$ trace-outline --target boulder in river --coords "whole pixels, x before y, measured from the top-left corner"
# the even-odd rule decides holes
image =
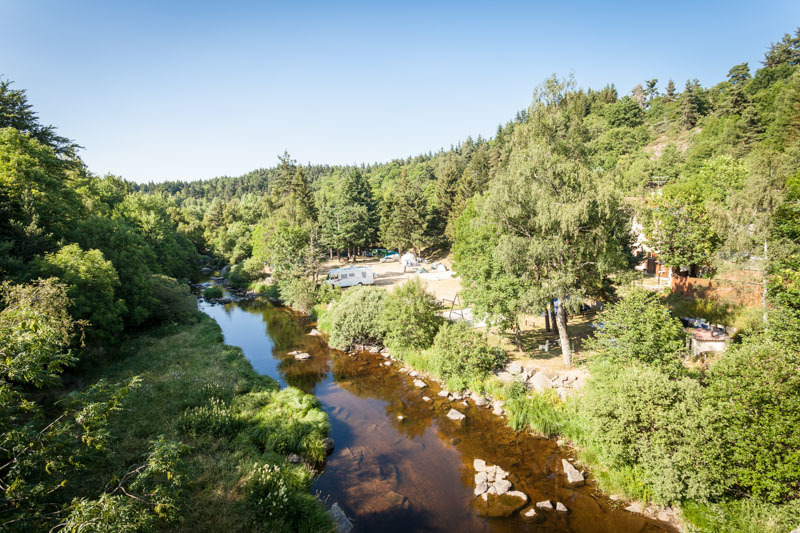
[[[452,409],[447,413],[447,417],[452,420],[457,421],[462,421],[465,417],[465,415],[454,409]]]
[[[475,396],[474,401],[476,406],[481,407],[487,405],[487,400],[481,396]]]
[[[575,487],[584,485],[585,481],[584,475],[575,468],[570,462],[565,459],[562,459],[562,466],[567,477],[567,481],[570,487]]]
[[[511,482],[505,479],[500,479],[495,481],[494,486],[498,495],[506,494],[510,490],[512,486]]]
[[[557,501],[555,510],[559,513],[567,513],[568,511],[567,507],[562,503]]]
[[[313,336],[318,336],[322,335],[320,331],[319,331],[315,328],[313,328],[308,334],[308,335]]]
[[[476,472],[482,472],[486,471],[487,467],[485,460],[475,458],[473,462],[473,466]]]
[[[294,355],[294,356],[296,360],[306,360],[312,357],[311,356],[310,354],[306,352],[301,352]]]
[[[427,387],[427,384],[424,382],[418,379],[415,379],[413,383],[418,388],[423,388]]]
[[[337,533],[350,533],[353,529],[353,524],[343,511],[339,506],[338,503],[334,503],[330,509],[330,513],[333,519]]]
[[[329,438],[324,438],[322,442],[325,448],[326,452],[326,454],[331,454],[335,448],[335,444],[333,439],[328,437]]]
[[[480,515],[488,517],[507,517],[526,505],[528,501],[527,495],[518,491],[513,491],[500,495],[492,494],[487,491],[479,496],[473,501],[473,505]]]
[[[438,394],[439,397],[447,397],[449,394],[449,392],[445,390],[441,390]]]
[[[535,507],[532,506],[520,512],[520,516],[523,518],[527,520],[536,520],[539,516],[536,512]]]
[[[536,503],[536,508],[539,509],[543,510],[550,511],[554,510],[554,508],[551,501],[547,500],[543,501],[540,501]]]

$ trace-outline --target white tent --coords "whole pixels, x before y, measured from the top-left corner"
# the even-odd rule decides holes
[[[403,267],[404,271],[406,267],[411,267],[419,265],[417,259],[413,253],[409,251],[402,256],[400,262]]]

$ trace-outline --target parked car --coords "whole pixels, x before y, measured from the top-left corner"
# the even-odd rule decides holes
[[[399,253],[395,252],[390,252],[380,259],[380,262],[383,263],[397,261],[399,260]]]
[[[338,287],[348,287],[358,285],[370,285],[374,283],[375,275],[374,271],[369,266],[347,266],[349,267],[334,269],[329,272],[325,282]]]

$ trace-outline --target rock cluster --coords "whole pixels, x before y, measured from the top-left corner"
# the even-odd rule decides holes
[[[287,355],[292,356],[297,360],[306,360],[312,357],[311,356],[310,354],[306,352],[296,351],[292,351],[287,354]]]
[[[485,516],[494,517],[508,516],[527,504],[529,498],[525,493],[511,490],[513,485],[507,478],[509,474],[497,465],[487,465],[485,461],[480,459],[474,459],[473,466],[476,472],[474,493],[476,497],[474,504],[479,513]]]

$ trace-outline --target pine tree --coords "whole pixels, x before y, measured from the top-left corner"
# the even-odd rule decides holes
[[[671,78],[667,83],[666,91],[664,96],[664,100],[668,102],[673,101],[675,98],[676,90],[674,82]]]

